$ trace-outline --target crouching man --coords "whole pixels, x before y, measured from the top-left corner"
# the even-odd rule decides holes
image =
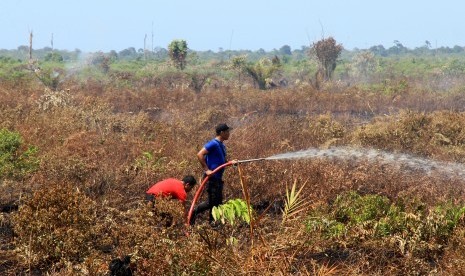
[[[195,178],[191,175],[187,175],[181,180],[170,178],[161,181],[156,183],[152,186],[146,191],[146,197],[149,201],[153,207],[154,206],[156,197],[169,197],[173,199],[177,199],[183,204],[184,215],[187,219],[187,208],[186,203],[187,195],[197,183]]]

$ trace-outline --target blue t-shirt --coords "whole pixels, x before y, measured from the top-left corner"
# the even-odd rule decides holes
[[[226,161],[226,148],[223,143],[215,138],[206,143],[204,147],[209,152],[206,156],[206,161],[207,165],[210,170],[213,170],[227,162]],[[224,168],[223,168],[213,175],[210,177],[218,178],[216,179],[221,179],[224,171]]]

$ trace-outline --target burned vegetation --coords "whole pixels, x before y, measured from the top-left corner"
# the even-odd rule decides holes
[[[34,76],[0,81],[0,212],[0,274],[5,275],[315,275],[457,275],[465,269],[464,177],[461,169],[465,161],[465,114],[463,110],[463,83],[455,83],[455,87],[431,92],[437,79],[429,86],[414,79],[394,78],[369,87],[330,80],[329,65],[325,64],[325,76],[317,87],[296,82],[264,91],[249,85],[234,86],[206,72],[201,88],[183,85],[190,81],[174,71],[154,76],[116,73],[111,70],[104,76],[71,77],[63,79],[53,92]],[[145,192],[151,184],[165,178],[194,174],[199,180],[203,174],[195,154],[212,135],[213,126],[221,122],[226,122],[234,128],[227,143],[230,157],[234,159],[264,158],[313,149],[315,154],[301,158],[275,158],[228,167],[225,173],[224,201],[233,200],[217,216],[225,216],[212,226],[206,217],[199,217],[195,226],[187,227],[182,206],[175,200],[158,200],[155,209],[145,203]]]

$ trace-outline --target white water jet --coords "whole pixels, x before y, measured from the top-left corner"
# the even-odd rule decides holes
[[[341,147],[334,147],[336,148],[322,149],[313,148],[305,150],[274,155],[264,159],[269,160],[294,159],[303,159],[316,158],[334,160],[350,160],[351,162],[358,163],[363,161],[367,161],[383,165],[388,165],[402,170],[403,171],[420,171],[430,176],[433,173],[448,177],[458,177],[463,178],[465,175],[465,165],[460,163],[436,161],[429,159],[417,157],[411,155],[399,153],[391,153],[384,151],[372,149]]]

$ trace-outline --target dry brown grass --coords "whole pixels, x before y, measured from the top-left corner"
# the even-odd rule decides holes
[[[38,101],[45,91],[36,83],[26,83],[15,86],[0,86],[0,127],[20,132],[25,144],[38,146],[41,166],[38,171],[21,181],[3,180],[1,200],[18,203],[21,209],[14,213],[3,213],[0,222],[0,273],[5,275],[50,273],[54,275],[105,275],[111,259],[131,254],[137,275],[220,275],[289,275],[390,275],[438,273],[456,274],[463,265],[463,228],[457,230],[441,256],[429,263],[427,258],[400,256],[394,244],[363,243],[363,247],[347,248],[335,241],[309,236],[300,221],[280,225],[280,210],[286,191],[294,182],[305,185],[301,196],[313,205],[331,202],[339,193],[355,190],[362,194],[381,194],[393,199],[411,197],[430,205],[449,200],[460,202],[464,196],[464,182],[460,179],[448,179],[403,171],[394,167],[366,162],[336,161],[315,159],[294,161],[285,160],[250,163],[241,167],[244,180],[249,187],[251,205],[264,207],[274,204],[255,227],[253,248],[248,227],[214,229],[202,224],[192,229],[189,236],[185,235],[181,211],[177,202],[163,202],[158,206],[175,218],[174,226],[164,227],[157,212],[148,209],[143,202],[145,190],[154,182],[167,177],[179,177],[191,173],[200,177],[201,170],[194,155],[213,134],[213,126],[220,122],[226,122],[234,127],[228,147],[230,157],[240,159],[256,158],[313,147],[358,146],[408,153],[443,161],[464,162],[464,119],[460,104],[464,100],[457,94],[437,94],[409,89],[395,95],[342,87],[318,92],[310,88],[293,88],[268,91],[220,89],[197,93],[184,89],[174,89],[166,85],[142,85],[122,88],[94,80],[79,83],[69,82],[70,105],[41,110]],[[239,175],[234,168],[228,168],[226,175],[225,198],[242,198]],[[237,243],[228,243],[233,236]]]

